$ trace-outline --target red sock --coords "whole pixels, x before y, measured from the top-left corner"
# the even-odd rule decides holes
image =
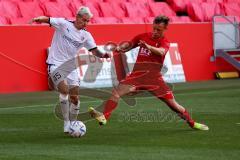
[[[194,122],[195,122],[191,117],[189,113],[188,113],[186,109],[185,110],[183,113],[178,113],[181,118],[185,120],[186,120],[190,127],[193,127],[194,126]]]
[[[105,104],[103,113],[106,119],[109,119],[113,110],[116,108],[118,103],[112,100],[108,100]]]

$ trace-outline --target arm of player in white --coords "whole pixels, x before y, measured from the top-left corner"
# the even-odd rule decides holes
[[[41,16],[37,17],[36,17],[32,19],[31,19],[29,23],[31,24],[35,22],[38,23],[49,23],[50,19],[49,17],[45,16]]]

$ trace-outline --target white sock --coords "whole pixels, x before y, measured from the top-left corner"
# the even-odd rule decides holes
[[[72,103],[70,103],[70,112],[69,117],[70,115],[70,120],[73,121],[77,120],[77,117],[79,113],[80,105],[80,101],[78,101],[77,105],[76,105]]]
[[[64,122],[65,121],[69,121],[69,104],[68,95],[60,94],[59,96],[60,106],[61,104],[61,109],[63,117]]]
[[[64,121],[64,126],[69,126],[70,125],[70,121]]]

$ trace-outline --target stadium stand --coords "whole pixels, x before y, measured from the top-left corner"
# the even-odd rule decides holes
[[[187,16],[173,16],[171,17],[170,18],[171,22],[178,23],[182,22],[180,23],[186,23],[193,22],[191,18]]]
[[[108,23],[113,24],[121,23],[121,20],[115,17],[93,17],[92,21],[93,23],[102,24],[110,24]]]
[[[39,16],[40,15],[44,15],[44,13],[38,2],[34,1],[28,1],[26,2],[17,2],[17,5],[20,10],[21,16],[25,18],[29,18],[29,19],[33,17]]]
[[[176,23],[185,23],[194,22],[187,16],[171,16],[170,19],[171,22]],[[145,23],[152,23],[154,19],[154,17],[149,17],[145,18]]]
[[[76,13],[78,9],[79,8],[76,6],[81,6],[82,4],[82,2],[78,0],[71,0],[73,1],[69,2],[69,9],[73,12],[71,13]]]
[[[223,0],[205,0],[205,2],[210,3],[223,3],[225,1]]]
[[[17,2],[11,1],[1,1],[0,4],[0,16],[3,17],[1,16],[6,16],[10,18],[21,17],[21,15],[18,7],[16,3]]]
[[[210,21],[211,21],[213,16],[216,15],[221,15],[222,12],[219,3],[209,3],[203,2],[205,3],[192,3],[188,4],[187,9],[189,16],[195,21],[203,22]]]
[[[90,8],[95,18],[90,23],[97,23],[101,24],[106,23],[134,23],[152,23],[153,17],[162,14],[169,16],[173,23],[178,22],[188,23],[191,22],[207,22],[212,21],[212,17],[216,15],[236,16],[239,21],[240,17],[240,0],[159,0],[159,2],[155,2],[154,0],[0,0],[0,8],[1,24],[22,24],[26,23],[26,20],[38,16],[43,15],[57,17],[64,17],[70,19],[74,19],[75,14],[78,10],[79,6],[84,5]]]
[[[73,15],[68,6],[69,4],[61,2],[61,3],[56,2],[52,2],[48,1],[50,2],[44,2],[40,4],[42,7],[44,11],[44,14],[51,17],[62,17],[66,18],[74,16]]]
[[[149,8],[151,12],[153,17],[157,16],[161,14],[168,16],[176,16],[176,14],[170,7],[167,3],[163,2],[159,2],[153,3],[154,2],[150,3],[149,4]]]
[[[240,1],[238,2],[230,2],[223,4],[224,11],[227,16],[235,16],[240,17]]]
[[[102,14],[99,7],[99,3],[97,2],[83,2],[83,5],[89,7],[89,8],[93,14],[95,18],[96,17],[102,17]],[[76,6],[77,9],[79,6]]]
[[[129,17],[122,17],[121,20],[122,23],[127,24],[142,24],[146,23],[145,18],[139,17],[133,17],[135,18]]]
[[[187,10],[187,5],[193,3],[201,3],[205,1],[203,0],[167,0],[167,2],[172,8],[175,12],[186,12]]]
[[[0,25],[10,24],[9,19],[5,17],[0,17]]]
[[[101,12],[103,17],[115,17],[119,18],[126,17],[126,10],[125,10],[122,8],[120,3],[111,3],[103,2],[105,3],[100,3],[99,5],[100,9],[100,13]]]
[[[123,3],[122,5],[125,10],[126,8],[127,16],[128,17],[147,17],[151,16],[150,9],[149,11],[149,6],[145,4],[147,3],[136,3],[126,2],[128,3]]]
[[[155,1],[153,0],[128,0],[128,2],[137,3],[135,2],[144,3],[150,3]]]
[[[28,24],[28,23],[31,19],[30,18],[22,17],[20,18],[13,18],[9,19],[9,24],[15,25],[19,25]]]
[[[239,0],[226,0],[223,2],[232,3],[239,3]]]
[[[109,3],[117,3],[120,4],[118,3],[130,2],[127,0],[113,0],[115,1],[111,0],[104,0],[104,2]]]
[[[101,3],[105,1],[103,0],[79,0],[84,4],[89,2],[96,3]]]

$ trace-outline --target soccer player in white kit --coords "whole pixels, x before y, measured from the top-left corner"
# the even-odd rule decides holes
[[[99,51],[93,38],[91,34],[84,29],[93,15],[92,14],[88,7],[81,6],[78,11],[74,22],[69,21],[63,18],[55,18],[43,16],[37,17],[32,19],[31,22],[44,23],[48,23],[55,28],[55,32],[52,41],[47,60],[48,67],[48,71],[50,83],[54,84],[54,88],[59,91],[59,99],[62,113],[64,121],[64,133],[68,133],[70,124],[70,121],[76,120],[78,115],[80,106],[79,96],[79,78],[78,73],[76,69],[75,58],[79,49],[83,47],[87,49],[92,52],[92,54],[100,58],[107,58],[111,57],[106,53],[103,53]]]

